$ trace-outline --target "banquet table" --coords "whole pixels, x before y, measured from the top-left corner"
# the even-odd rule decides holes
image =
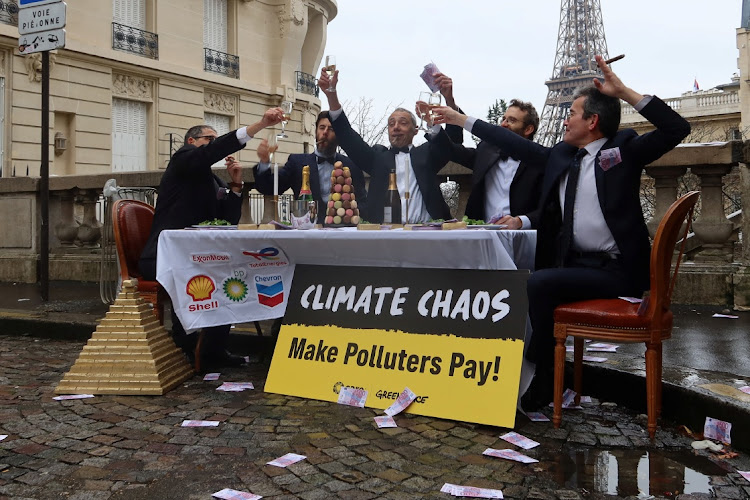
[[[178,317],[189,332],[206,326],[264,320],[283,316],[286,304],[265,308],[250,289],[268,276],[279,274],[287,297],[296,264],[332,266],[365,266],[370,267],[498,270],[533,269],[536,231],[490,230],[399,230],[377,231],[335,230],[186,230],[163,230],[158,241],[157,279],[169,294]]]

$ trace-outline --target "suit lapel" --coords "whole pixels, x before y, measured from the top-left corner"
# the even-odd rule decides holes
[[[307,164],[310,166],[310,182],[311,194],[313,195],[313,199],[318,200],[323,200],[321,189],[316,155],[314,154],[308,154]]]

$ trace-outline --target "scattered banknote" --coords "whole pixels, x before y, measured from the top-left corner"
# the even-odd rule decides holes
[[[594,362],[600,363],[602,362],[606,362],[608,359],[605,357],[588,356],[584,355],[583,357],[583,361]]]
[[[742,386],[744,387],[740,387],[739,390],[745,393],[750,394],[750,386]]]
[[[257,495],[250,493],[227,488],[226,488],[212,494],[212,498],[213,497],[226,500],[258,500],[262,498],[262,496]]]
[[[224,382],[221,386],[217,387],[217,391],[232,392],[240,392],[245,390],[254,389],[253,383],[249,382]]]
[[[748,481],[750,482],[750,471],[737,471],[740,475]]]
[[[93,398],[94,396],[95,395],[87,394],[80,394],[76,395],[72,395],[56,396],[51,399],[59,401],[64,400],[73,400],[78,399]]]
[[[214,381],[219,379],[220,375],[220,373],[207,373],[203,378],[204,381]]]
[[[407,386],[398,397],[395,402],[384,411],[388,416],[394,416],[406,409],[417,397]]]
[[[715,318],[722,318],[737,319],[740,317],[736,315],[732,315],[715,313],[712,317]]]
[[[524,449],[530,449],[540,445],[540,443],[532,440],[520,434],[512,431],[500,436],[500,438],[510,443],[520,447]]]
[[[284,468],[307,458],[306,456],[293,453],[288,453],[283,456],[274,460],[267,462],[267,465],[271,465]]]
[[[358,407],[364,407],[368,394],[366,390],[362,389],[358,389],[351,387],[342,387],[340,390],[337,402],[341,404]]]
[[[576,406],[575,401],[576,392],[568,388],[564,391],[563,396],[562,405],[562,409],[574,409],[579,410],[583,409],[580,405]],[[581,402],[587,402],[591,402],[590,396],[581,396]],[[554,404],[553,402],[549,404],[549,407],[553,408]],[[585,401],[584,398],[589,398]]]
[[[374,419],[379,428],[393,428],[398,427],[395,421],[392,416],[375,416]]]
[[[574,346],[572,345],[566,345],[566,352],[570,353],[574,352]]]
[[[193,420],[192,420],[184,420],[181,425],[181,427],[217,427],[220,422],[218,421]]]
[[[540,412],[530,412],[526,413],[527,417],[533,422],[549,422],[550,420],[546,415]]]
[[[624,297],[622,296],[617,298],[624,300],[631,303],[641,303],[642,301],[642,299],[641,298],[629,297]]]
[[[514,450],[506,449],[496,449],[488,448],[482,453],[485,455],[511,460],[523,463],[537,463],[538,460],[527,456],[518,452]]]
[[[592,343],[587,346],[587,351],[596,352],[617,352],[619,345],[603,343]]]
[[[704,437],[707,439],[713,439],[727,444],[731,444],[731,435],[732,424],[728,422],[716,419],[710,417],[706,417],[704,428]]]
[[[502,499],[504,498],[501,490],[456,485],[449,483],[445,483],[440,491],[444,493],[448,493],[454,496],[459,496],[481,498]]]
[[[580,399],[580,403],[592,403],[592,401],[591,396],[581,396]]]
[[[0,441],[6,440],[5,439],[9,436],[7,435],[0,435]]]

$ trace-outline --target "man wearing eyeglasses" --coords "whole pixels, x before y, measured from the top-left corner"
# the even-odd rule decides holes
[[[157,239],[162,231],[168,229],[183,229],[207,220],[224,219],[235,225],[240,221],[242,203],[243,175],[240,163],[231,155],[243,148],[252,137],[265,128],[280,123],[284,115],[279,107],[266,110],[260,121],[218,137],[215,129],[205,124],[193,126],[185,134],[184,145],[173,155],[161,179],[151,232],[140,258],[139,267],[144,279],[156,280]],[[206,344],[202,347],[203,365],[209,368],[241,364],[245,358],[230,355],[225,348],[231,325],[224,325],[207,329]],[[176,343],[192,359],[196,335],[187,336],[174,311],[172,317],[173,326],[172,333]],[[231,181],[227,184],[213,172],[211,166],[223,158]]]

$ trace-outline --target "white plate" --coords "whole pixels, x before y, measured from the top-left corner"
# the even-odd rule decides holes
[[[216,230],[235,230],[239,227],[236,225],[193,225],[189,228],[195,229]]]

